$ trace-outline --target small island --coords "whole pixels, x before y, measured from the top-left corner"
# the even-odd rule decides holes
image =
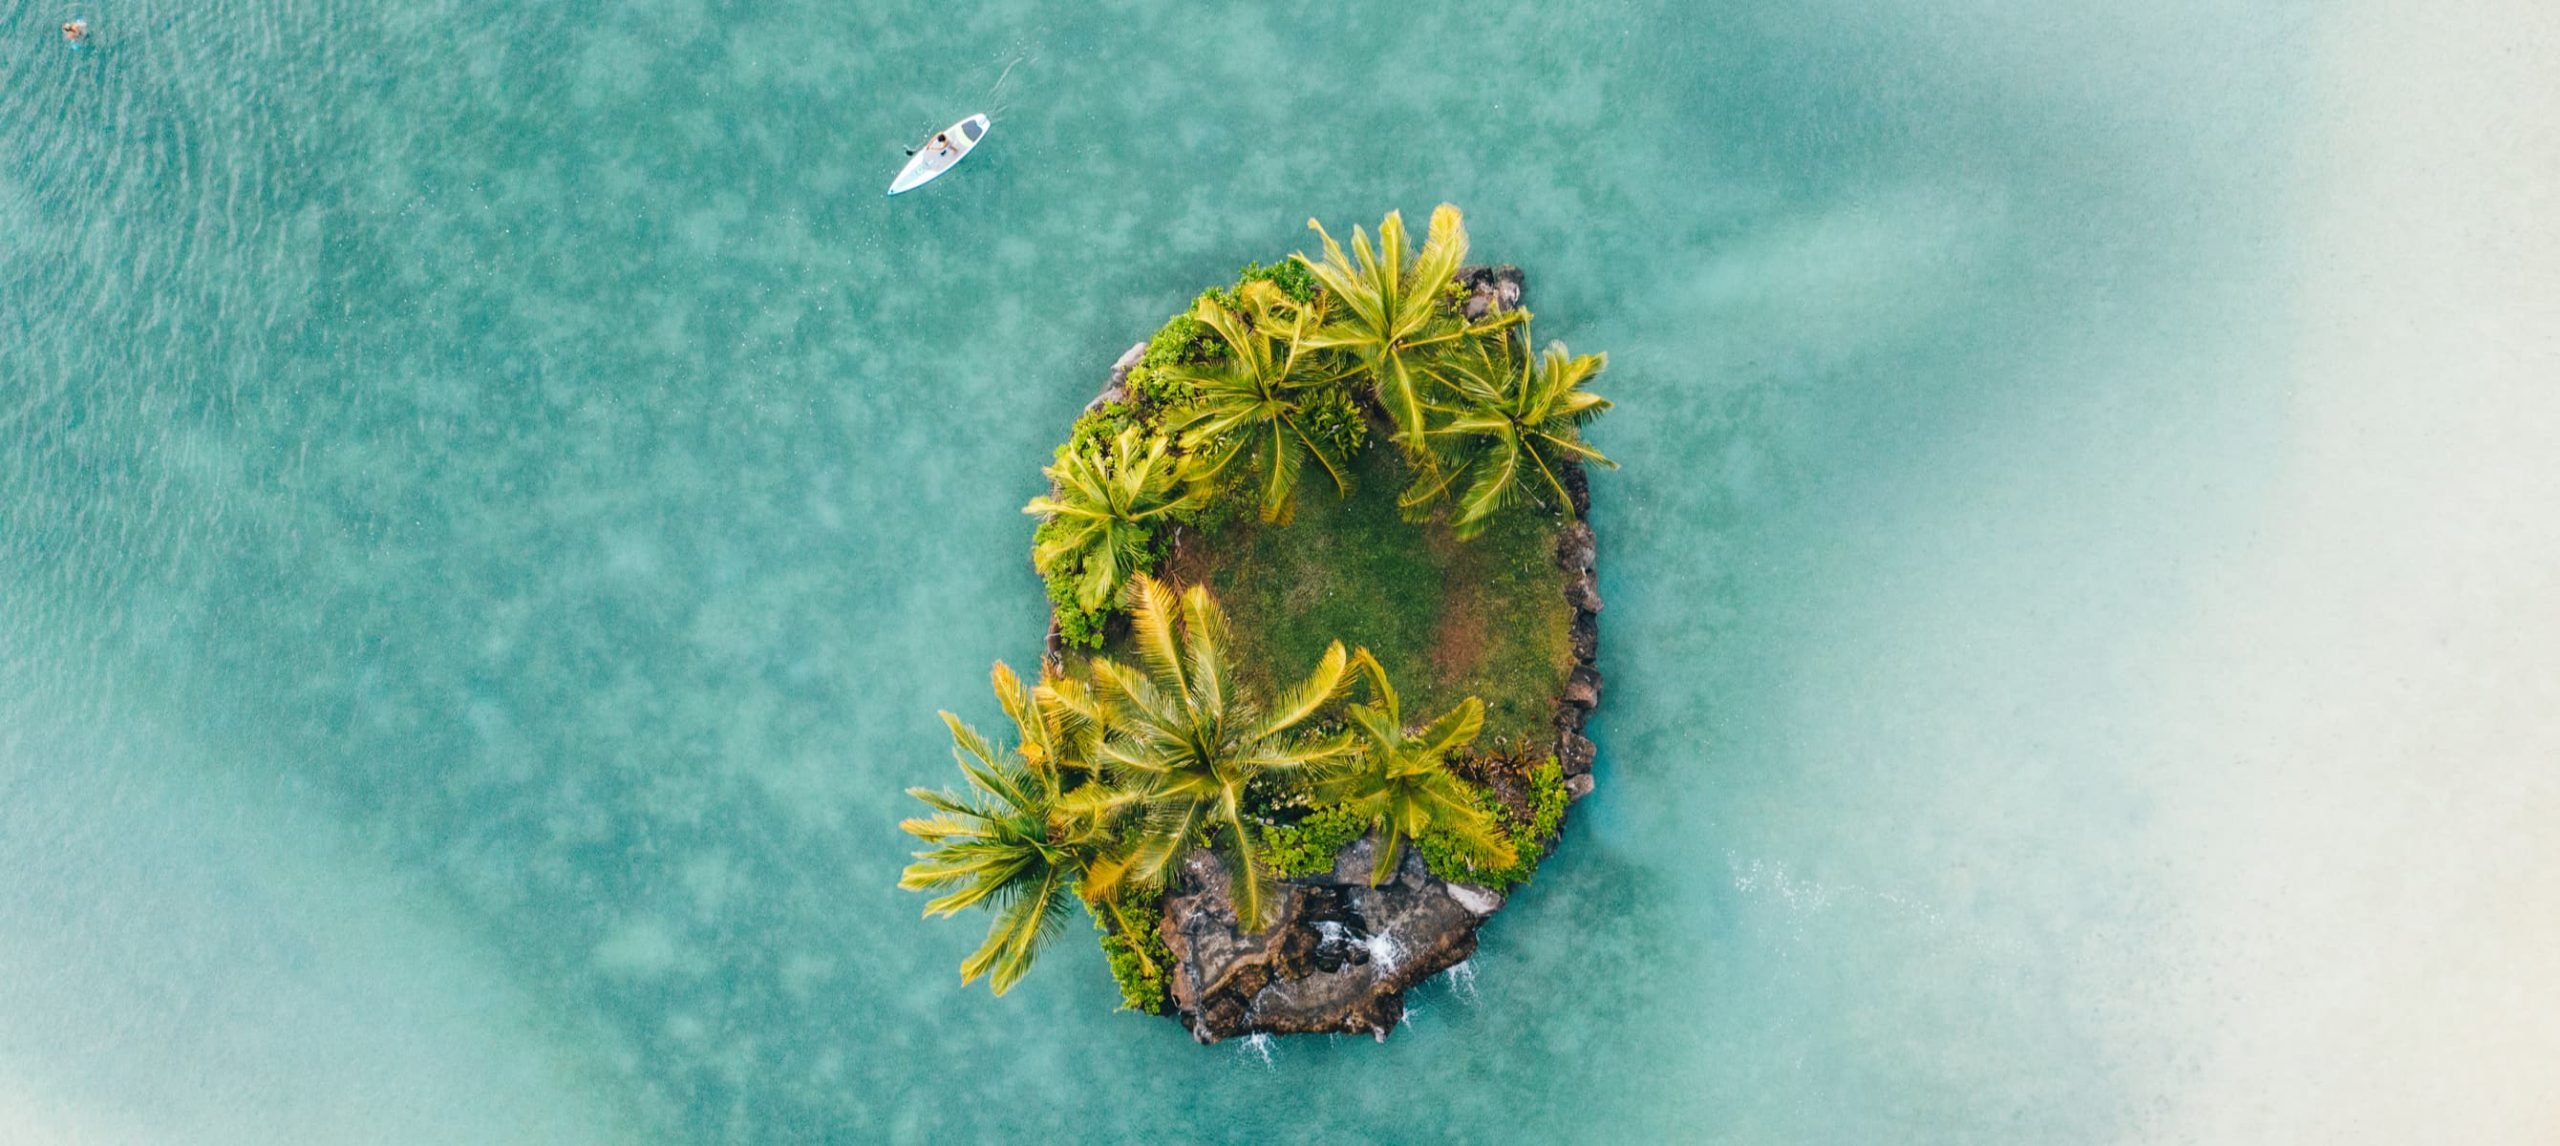
[[[1172,1016],[1202,1042],[1261,1033],[1389,1033],[1404,1014],[1403,992],[1471,956],[1480,927],[1559,842],[1568,802],[1590,792],[1594,746],[1582,733],[1600,690],[1587,464],[1611,465],[1581,434],[1610,404],[1584,387],[1607,361],[1533,342],[1518,269],[1469,265],[1460,211],[1442,204],[1417,251],[1396,212],[1344,248],[1317,223],[1323,255],[1250,266],[1122,356],[1045,471],[1051,491],[1035,500],[1032,560],[1052,603],[1047,649],[1036,684],[998,662],[992,683],[1014,735],[1001,744],[945,712],[967,791],[909,790],[932,811],[900,826],[926,842],[900,886],[934,893],[927,916],[986,907],[996,918],[960,974],[1007,992],[1080,903],[1093,921],[1127,1009]]]

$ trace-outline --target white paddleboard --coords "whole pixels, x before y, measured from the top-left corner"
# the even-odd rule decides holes
[[[928,183],[950,169],[969,153],[984,136],[991,125],[987,116],[982,113],[972,115],[950,126],[943,134],[948,137],[949,147],[936,149],[930,139],[913,155],[888,188],[888,194],[893,196]]]

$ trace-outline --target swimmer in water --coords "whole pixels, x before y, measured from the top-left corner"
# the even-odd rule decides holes
[[[67,43],[75,47],[84,45],[89,39],[89,27],[85,21],[76,18],[63,24],[61,30]]]

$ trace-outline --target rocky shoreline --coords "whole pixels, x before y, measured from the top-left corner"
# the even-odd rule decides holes
[[[1377,840],[1371,835],[1343,849],[1329,873],[1281,881],[1281,905],[1274,923],[1257,934],[1239,928],[1225,866],[1204,849],[1190,854],[1163,901],[1162,936],[1171,955],[1169,1013],[1202,1043],[1255,1034],[1364,1033],[1383,1041],[1405,1015],[1404,992],[1464,961],[1476,950],[1478,929],[1506,900],[1500,892],[1434,877],[1414,850],[1407,849],[1393,878],[1373,889],[1368,882]],[[1596,538],[1590,526],[1588,479],[1580,462],[1567,461],[1563,477],[1576,517],[1559,535],[1555,555],[1565,599],[1573,608],[1570,635],[1573,665],[1554,709],[1554,752],[1572,800],[1590,794],[1596,746],[1583,733],[1600,700],[1603,680],[1596,666],[1600,598],[1596,581]],[[1472,320],[1521,306],[1526,280],[1517,266],[1468,266],[1457,275],[1470,292],[1462,311]],[[1120,356],[1094,406],[1125,397],[1125,377],[1146,349],[1142,342]],[[1045,655],[1056,668],[1065,651],[1053,619]]]

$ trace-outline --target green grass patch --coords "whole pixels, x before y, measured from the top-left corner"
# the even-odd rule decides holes
[[[1251,684],[1267,691],[1302,678],[1332,639],[1371,649],[1397,684],[1409,716],[1422,721],[1474,694],[1486,704],[1486,728],[1477,746],[1494,752],[1543,747],[1570,664],[1570,613],[1552,553],[1563,519],[1524,508],[1505,513],[1478,538],[1460,543],[1443,520],[1414,523],[1401,517],[1396,499],[1408,484],[1407,465],[1374,425],[1374,444],[1355,459],[1356,488],[1348,499],[1338,498],[1330,481],[1312,469],[1299,491],[1296,519],[1276,526],[1243,515],[1212,531],[1186,531],[1159,575],[1206,585],[1228,611],[1236,628],[1238,661]]]

